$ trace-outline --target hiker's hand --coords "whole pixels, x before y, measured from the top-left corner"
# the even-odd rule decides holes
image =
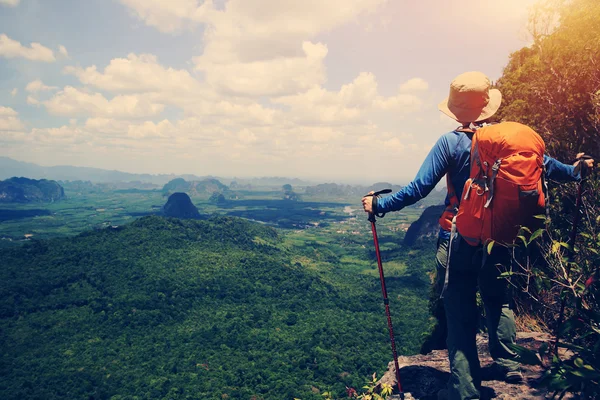
[[[592,168],[594,167],[594,163],[595,161],[592,157],[591,159],[587,159],[583,161],[585,162],[587,167],[591,169]],[[584,156],[586,154],[582,152],[580,153],[578,153],[576,157],[578,159]],[[580,161],[579,160],[574,163],[574,165],[576,168]]]
[[[373,196],[366,196],[362,198],[362,202],[364,211],[368,213],[372,213],[373,211],[373,206],[372,208],[373,200]],[[375,191],[370,191],[369,194],[373,194],[374,192]]]

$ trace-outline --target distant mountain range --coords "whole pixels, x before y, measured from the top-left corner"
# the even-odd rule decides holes
[[[177,178],[165,184],[162,190],[164,194],[169,194],[177,192],[182,192],[190,194],[188,195],[207,194],[212,194],[215,192],[224,192],[230,190],[227,186],[223,184],[217,179],[212,178],[195,181],[187,181],[182,178]]]
[[[26,162],[19,161],[6,157],[0,156],[0,180],[7,179],[13,177],[25,177],[35,179],[48,179],[60,181],[89,181],[93,183],[122,182],[132,182],[137,181],[151,183],[157,185],[164,185],[176,178],[182,178],[188,181],[198,181],[216,177],[210,176],[204,176],[202,177],[191,174],[175,175],[177,174],[138,174],[130,173],[114,170],[108,170],[96,168],[68,166],[54,166],[48,167]],[[307,185],[308,183],[295,178],[273,177],[263,177],[259,178],[232,178],[240,183],[263,186],[280,186],[286,183],[290,183],[296,185]]]
[[[136,174],[112,170],[107,170],[95,168],[68,166],[56,166],[46,167],[31,163],[19,161],[6,157],[0,157],[0,179],[6,179],[12,177],[26,177],[34,179],[47,179],[67,181],[90,181],[94,183],[109,182],[129,182],[133,181],[148,182],[158,185],[163,185],[177,177],[183,177],[190,180],[200,180],[200,177],[193,175],[185,175],[163,174],[156,175],[148,174]]]
[[[279,187],[288,184],[298,187],[306,187],[306,195],[327,195],[332,196],[363,195],[372,190],[378,190],[384,188],[390,188],[395,192],[402,187],[382,181],[369,186],[328,183],[315,185],[315,183],[300,179],[274,176],[270,177],[231,177],[199,176],[191,174],[136,174],[113,170],[85,167],[67,166],[42,166],[37,164],[15,160],[8,157],[0,156],[0,180],[16,177],[26,177],[32,179],[44,179],[60,181],[79,181],[90,182],[94,184],[103,183],[120,183],[137,182],[162,186],[177,178],[181,178],[187,181],[196,181],[218,180],[229,184],[230,189],[255,189],[261,187]],[[432,204],[439,204],[436,198]]]
[[[388,188],[392,190],[392,192],[396,192],[401,189],[401,185],[396,185],[386,182],[378,182],[370,186],[329,183],[321,184],[314,186],[307,187],[305,190],[305,194],[311,196],[331,196],[335,197],[354,196],[362,196],[372,191],[377,191]]]

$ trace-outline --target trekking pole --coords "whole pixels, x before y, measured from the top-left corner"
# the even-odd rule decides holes
[[[377,233],[376,229],[376,214],[372,212],[368,216],[368,220],[371,224],[371,228],[374,242],[382,292],[389,331],[394,364],[398,390],[402,400],[405,399],[401,384],[398,360],[391,317],[384,274],[381,258]],[[377,192],[365,195],[364,197],[368,197],[370,196],[377,197],[381,194],[391,193],[391,189],[384,189]],[[381,218],[385,214],[379,214],[377,216]]]
[[[582,205],[582,199],[584,188],[585,179],[586,179],[588,171],[588,167],[585,161],[593,158],[591,156],[583,155],[577,159],[579,162],[576,168],[576,172],[579,171],[580,175],[580,180],[578,186],[575,209],[575,214],[573,219],[572,228],[570,235],[570,245],[568,249],[568,258],[571,260],[575,253],[575,244],[578,226],[581,216],[580,210]],[[562,326],[566,304],[566,300],[563,296],[561,303],[555,335],[554,353],[558,358],[558,353],[560,330]],[[565,270],[567,279],[570,272],[571,264],[568,262]]]

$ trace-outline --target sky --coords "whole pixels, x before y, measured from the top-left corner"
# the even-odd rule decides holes
[[[511,53],[529,44],[526,26],[532,0],[51,0],[0,0],[0,155],[43,165],[73,165],[142,173],[164,173],[243,177],[274,176],[296,177],[321,182],[369,183],[384,181],[402,184],[410,181],[436,140],[458,124],[438,111],[437,104],[447,96],[451,80],[462,72],[479,70],[494,80],[499,79]]]

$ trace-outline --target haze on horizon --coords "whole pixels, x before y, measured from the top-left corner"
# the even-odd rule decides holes
[[[73,165],[137,173],[230,176],[289,176],[318,181],[373,182],[378,181],[409,182],[437,137],[457,124],[437,111],[437,105],[447,94],[449,82],[463,71],[480,70],[497,80],[511,53],[528,44],[526,30],[528,8],[535,0],[461,0],[457,1],[357,0],[302,1],[288,0],[113,0],[56,0],[0,0],[0,156],[43,165]]]

